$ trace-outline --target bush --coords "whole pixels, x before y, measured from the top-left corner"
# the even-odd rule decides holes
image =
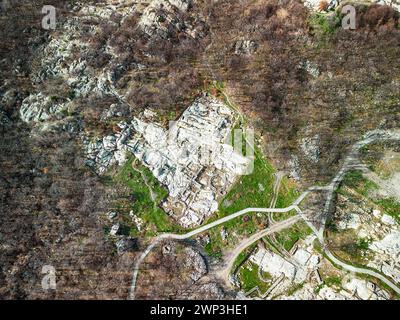
[[[341,24],[341,20],[338,14],[336,13],[327,14],[319,13],[314,13],[310,18],[310,25],[312,29],[314,34],[319,35],[326,35],[333,34],[335,30],[339,28]]]
[[[365,9],[358,10],[357,19],[357,28],[366,28],[373,29],[384,26],[390,29],[396,28],[398,26],[399,18],[399,13],[391,7],[386,5],[382,5],[374,4]]]

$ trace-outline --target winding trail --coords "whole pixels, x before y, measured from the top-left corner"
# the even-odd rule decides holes
[[[275,178],[273,189],[273,198],[271,199],[270,208],[274,208],[276,207],[276,203],[279,195],[279,191],[281,183],[283,177],[283,173],[281,172],[277,172],[274,174]],[[268,221],[271,226],[275,221],[272,213],[268,214]]]
[[[348,171],[354,168],[363,168],[360,163],[359,158],[359,152],[362,147],[375,141],[390,140],[400,140],[400,130],[387,131],[379,130],[374,130],[367,134],[364,139],[354,144],[345,159],[341,169],[340,170],[328,186],[324,187],[328,193],[323,212],[322,213],[322,223],[320,228],[318,231],[313,224],[303,215],[301,210],[297,207],[298,212],[317,237],[321,245],[324,252],[330,260],[344,269],[356,273],[364,274],[375,277],[383,282],[391,288],[398,294],[400,294],[400,288],[387,278],[381,274],[370,269],[357,267],[346,263],[340,260],[334,256],[326,245],[324,239],[324,233],[327,220],[332,207],[335,193],[341,182]]]
[[[143,172],[144,171],[142,171],[138,169],[134,166],[134,163],[132,163],[132,169],[140,174],[145,184],[149,191],[150,196],[153,203],[153,206],[156,207],[157,205],[155,201],[156,201],[156,195],[155,195],[153,190],[149,184],[147,178]]]
[[[322,249],[326,255],[332,262],[346,270],[351,272],[365,274],[372,276],[379,279],[393,289],[396,293],[400,294],[400,288],[394,284],[384,276],[372,270],[366,268],[362,268],[356,267],[341,261],[333,255],[329,249],[325,244],[323,236],[307,218],[303,216],[302,210],[298,209],[298,212],[303,219],[307,224],[316,236],[322,246]]]
[[[357,168],[362,168],[359,161],[359,152],[362,147],[376,141],[389,140],[400,140],[400,130],[384,131],[386,130],[374,130],[365,135],[364,139],[357,142],[353,145],[344,160],[341,168],[337,174],[332,180],[330,184],[324,187],[324,188],[328,193],[323,212],[322,211],[321,218],[321,226],[318,232],[318,238],[323,239],[323,235],[325,228],[326,222],[331,211],[333,203],[335,192],[339,186],[344,177],[349,170]]]
[[[369,275],[374,277],[380,280],[390,287],[392,289],[398,294],[400,294],[400,288],[398,287],[389,280],[386,277],[379,273],[369,269],[356,267],[345,263],[338,259],[330,252],[328,248],[324,247],[323,249],[328,258],[338,265],[344,269],[355,273],[359,273]]]
[[[255,242],[264,237],[280,231],[287,228],[300,221],[301,221],[301,216],[297,215],[283,221],[275,223],[270,227],[260,231],[256,233],[249,238],[244,240],[231,252],[229,254],[225,259],[224,266],[217,274],[223,279],[227,286],[231,286],[230,276],[230,272],[237,258],[243,250],[250,246]]]
[[[130,299],[135,299],[135,288],[140,266],[146,257],[153,248],[162,241],[167,239],[178,240],[182,240],[187,239],[247,213],[255,212],[272,213],[282,213],[294,210],[299,214],[280,222],[276,223],[269,227],[256,233],[244,241],[232,251],[228,258],[224,268],[219,273],[228,285],[230,285],[229,277],[230,271],[238,255],[246,248],[256,241],[265,236],[284,229],[303,219],[311,229],[321,244],[323,250],[330,260],[344,269],[352,272],[369,275],[375,277],[385,283],[397,293],[400,294],[400,288],[393,283],[381,274],[369,269],[356,267],[341,261],[334,256],[325,245],[324,236],[325,225],[334,199],[334,193],[343,179],[348,170],[359,166],[358,156],[360,148],[368,144],[377,140],[400,140],[400,131],[391,131],[375,130],[366,135],[364,139],[354,144],[346,157],[340,170],[329,185],[322,187],[318,186],[312,187],[305,191],[295,200],[291,206],[284,208],[250,208],[244,209],[198,228],[185,234],[162,234],[156,237],[135,262],[130,294]],[[326,191],[328,193],[324,208],[321,215],[321,227],[318,229],[313,225],[298,206],[308,195],[309,193],[318,190]]]
[[[174,240],[184,240],[199,234],[212,228],[219,225],[243,215],[247,213],[258,212],[271,213],[269,212],[283,213],[298,209],[297,205],[292,205],[286,208],[249,208],[241,210],[237,212],[200,227],[192,231],[182,235],[176,234],[165,233],[158,236],[151,243],[139,257],[136,261],[134,266],[134,270],[131,287],[130,298],[131,300],[135,299],[135,291],[137,278],[140,268],[141,264],[152,249],[163,240],[171,239]],[[272,227],[267,229],[262,230],[261,232],[276,232],[270,230],[280,230],[284,227],[289,223],[291,225],[292,220],[299,220],[291,218],[276,224]],[[260,234],[260,232],[252,236],[252,237]],[[295,218],[300,218],[296,216]],[[264,236],[263,234],[260,238]]]

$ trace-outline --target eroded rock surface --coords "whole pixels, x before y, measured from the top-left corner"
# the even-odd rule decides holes
[[[217,199],[226,194],[238,176],[245,174],[251,160],[243,156],[230,144],[225,141],[230,139],[231,131],[235,116],[232,110],[219,101],[207,95],[203,95],[194,101],[176,122],[172,124],[168,131],[158,124],[135,118],[130,124],[124,123],[119,124],[120,132],[103,138],[91,143],[86,143],[86,153],[89,159],[87,163],[102,174],[113,164],[122,164],[130,153],[148,167],[161,184],[166,185],[170,195],[162,205],[163,209],[180,223],[184,227],[190,227],[199,225],[218,208]]]

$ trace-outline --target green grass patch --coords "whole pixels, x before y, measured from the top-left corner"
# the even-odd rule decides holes
[[[293,204],[293,203],[300,195],[299,191],[298,191],[294,182],[286,177],[283,177],[281,183],[276,204],[276,208],[284,208],[289,206]]]
[[[378,186],[373,182],[365,178],[360,170],[351,170],[346,174],[338,191],[340,193],[346,195],[346,192],[342,189],[344,188],[341,187],[346,186],[353,189],[363,196],[367,197],[370,191],[379,189],[378,188]]]
[[[274,169],[263,157],[259,150],[255,148],[254,171],[249,175],[241,176],[226,196],[221,199],[218,212],[210,218],[207,222],[208,223],[229,215],[246,208],[253,207],[265,208],[270,206],[273,195],[274,175]],[[205,246],[205,251],[213,257],[220,257],[222,250],[230,247],[234,247],[240,238],[246,237],[266,227],[268,223],[267,213],[258,214],[254,212],[229,221],[220,226],[214,228],[208,231],[212,242]],[[276,206],[279,207],[288,207],[298,197],[298,193],[293,182],[283,177]],[[276,220],[286,219],[294,213],[292,212],[276,215]],[[223,227],[228,234],[227,239],[223,240],[220,234]]]
[[[333,16],[328,16],[327,14],[321,13],[316,13],[311,15],[309,20],[309,24],[314,34],[318,36],[324,36],[333,34],[340,26],[341,25],[341,21],[340,17],[337,13]]]
[[[393,217],[396,221],[396,222],[400,224],[400,202],[398,202],[395,198],[391,197],[392,198],[385,198],[377,200],[374,202],[378,205],[383,209],[385,213]]]
[[[162,200],[166,198],[168,194],[167,190],[158,182],[149,169],[140,164],[132,159],[129,159],[114,178],[115,181],[124,185],[129,188],[131,200],[120,201],[115,204],[117,210],[126,212],[131,210],[141,218],[144,222],[142,230],[147,236],[153,236],[161,232],[178,232],[182,229],[158,206]],[[155,197],[153,202],[151,194],[146,182],[150,186]],[[134,235],[138,233],[136,228],[132,226],[131,233]],[[133,169],[132,165],[133,163],[137,170]]]
[[[237,270],[246,260],[256,247],[258,243],[254,243],[248,247],[239,254],[234,263],[232,268],[231,272],[236,272]]]
[[[292,286],[286,291],[286,295],[289,296],[293,295],[295,292],[303,288],[305,283],[303,282],[301,283],[295,284]]]
[[[367,239],[363,238],[362,239],[358,239],[356,243],[356,246],[359,251],[365,251],[369,249],[369,245],[371,241]]]
[[[287,177],[283,177],[281,182],[275,207],[278,208],[285,208],[293,204],[293,203],[300,195],[299,191],[297,190],[295,182]],[[282,221],[287,219],[297,214],[296,210],[292,210],[292,211],[280,213],[273,213],[273,217],[275,221]]]
[[[342,278],[338,276],[330,276],[323,279],[324,284],[330,287],[341,288],[342,286]]]
[[[269,236],[267,236],[262,239],[262,240],[267,248],[271,251],[279,255],[282,255],[282,248],[281,248],[275,244]]]
[[[272,191],[274,179],[273,175],[274,171],[273,167],[266,161],[263,158],[260,151],[255,150],[254,169],[251,174],[242,176],[240,179],[222,200],[219,207],[219,213],[220,217],[228,215],[249,207],[269,207],[271,201],[273,189]]]
[[[369,248],[370,240],[363,238],[359,238],[355,230],[352,229],[343,230],[338,233],[332,233],[327,230],[326,235],[329,240],[329,244],[331,252],[337,256],[340,260],[349,262],[353,265],[357,265],[362,266],[366,264],[369,260],[373,258],[374,253]]]
[[[220,200],[219,209],[207,222],[208,223],[250,207],[269,207],[272,198],[273,174],[274,168],[263,159],[260,152],[255,151],[254,170],[250,175],[241,176],[226,196]],[[263,228],[267,225],[268,220],[265,213],[259,216],[255,213],[248,214],[231,220],[208,231],[212,242],[205,247],[206,251],[214,255],[228,246],[232,247],[238,242],[238,238],[242,237],[246,237]],[[228,235],[226,240],[223,240],[220,234],[223,227]]]
[[[329,217],[326,223],[326,229],[331,232],[335,233],[339,232],[339,229],[336,223],[332,218],[333,217]]]
[[[210,243],[206,244],[206,245],[204,248],[207,254],[210,258],[213,258],[219,260],[222,256],[222,252],[220,244],[221,244],[220,241],[216,240],[218,236],[219,235],[213,235],[212,238],[210,234],[210,238],[212,239]]]
[[[301,239],[304,239],[313,232],[312,231],[304,222],[300,222],[298,223],[297,223],[293,226],[276,234],[275,238],[277,242],[278,243],[287,251],[289,251],[297,241]]]
[[[258,265],[248,262],[238,271],[238,278],[241,284],[241,289],[246,292],[252,289],[257,286],[262,293],[266,291],[269,287],[271,283],[269,282],[265,282],[259,278],[259,269]],[[272,278],[267,272],[262,272],[262,276],[266,281]]]

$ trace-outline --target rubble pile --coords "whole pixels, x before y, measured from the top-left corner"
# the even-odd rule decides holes
[[[381,239],[373,242],[369,247],[375,254],[374,259],[368,263],[368,266],[372,267],[379,270],[394,280],[396,283],[400,283],[400,231],[397,227],[397,229],[393,229]]]
[[[235,54],[244,55],[249,55],[255,52],[257,48],[257,44],[255,41],[246,39],[244,40],[240,40],[236,42],[234,46],[235,52]]]
[[[347,282],[345,282],[342,289],[338,291],[331,287],[327,286],[322,287],[317,293],[315,287],[312,283],[305,283],[303,287],[291,295],[287,296],[281,296],[280,298],[284,300],[386,300],[390,298],[387,292],[376,286],[374,283],[363,280],[353,278]]]
[[[197,282],[200,278],[207,274],[207,267],[204,259],[198,252],[193,249],[189,247],[188,246],[185,250],[185,258],[184,262],[185,268],[187,268],[192,271],[189,275],[190,279],[194,282],[193,283]]]
[[[52,115],[59,116],[63,117],[63,111],[67,109],[67,104],[61,102],[55,101],[52,97],[46,96],[41,93],[36,94],[32,94],[25,99],[22,104],[20,110],[20,117],[23,121],[28,123],[32,121],[37,122],[48,120]]]

